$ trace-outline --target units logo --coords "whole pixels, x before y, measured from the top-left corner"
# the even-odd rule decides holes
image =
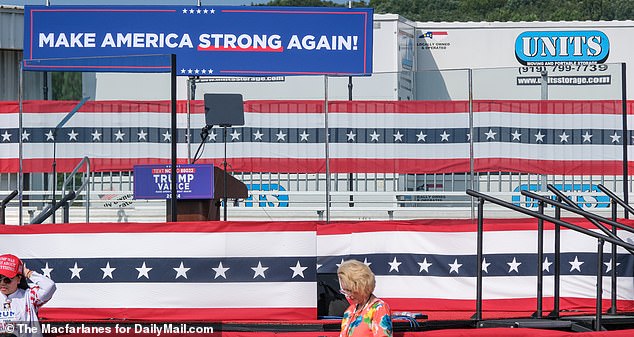
[[[420,41],[416,44],[423,49],[447,49],[448,45],[449,47],[451,42],[445,41],[449,35],[447,31],[427,31],[418,36],[419,40]]]
[[[608,38],[602,31],[530,31],[521,33],[515,40],[515,54],[517,59],[521,64],[528,65],[584,64],[589,64],[604,63],[607,59],[609,52],[610,44]]]

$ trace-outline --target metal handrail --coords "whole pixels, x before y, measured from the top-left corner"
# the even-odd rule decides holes
[[[556,224],[581,233],[597,239],[598,243],[597,253],[598,255],[596,309],[595,330],[600,330],[601,326],[601,320],[602,276],[602,269],[601,267],[604,242],[609,242],[624,248],[629,251],[634,250],[634,245],[630,244],[619,239],[615,239],[607,235],[599,234],[589,230],[556,218],[520,207],[513,204],[487,195],[467,188],[466,193],[479,199],[477,253],[478,258],[476,270],[482,269],[483,243],[483,205],[484,201],[488,201],[503,207],[546,221]],[[584,211],[576,209],[567,205],[528,191],[522,191],[522,194],[553,205],[559,208],[565,209],[578,214],[619,227],[624,225],[618,223]],[[479,321],[482,317],[482,274],[478,273],[476,301],[476,313],[473,317]],[[541,260],[537,262],[541,265]]]
[[[625,209],[626,211],[634,214],[634,208],[632,207],[624,201],[611,191],[605,187],[601,184],[597,185],[597,189],[598,188],[609,197]]]
[[[49,204],[41,213],[32,219],[31,224],[39,224],[41,223],[55,213],[58,208],[63,207],[64,209],[64,217],[63,222],[68,222],[69,214],[69,210],[70,200],[76,198],[76,194],[74,191],[70,191],[69,193],[63,196],[61,200],[52,205]]]
[[[6,206],[14,197],[18,195],[18,190],[13,190],[11,193],[0,202],[0,225],[4,225],[6,221],[6,215],[5,210],[6,212]]]
[[[617,313],[617,298],[616,294],[617,290],[617,282],[618,282],[616,269],[617,263],[617,252],[616,245],[612,245],[611,250],[611,271],[610,275],[611,281],[611,306],[608,313],[615,314]],[[568,198],[552,184],[548,184],[546,187],[558,197],[557,201],[562,201],[575,208],[580,209],[582,208]],[[614,238],[619,239],[616,232],[616,226],[612,226],[612,230],[609,230],[598,221],[587,217],[585,218],[597,227],[607,235]],[[618,197],[602,185],[598,188],[612,199],[612,204],[621,200],[617,201]],[[613,206],[613,215],[612,220],[616,222],[616,210]],[[628,250],[630,254],[634,254],[634,251]]]
[[[616,221],[618,212],[617,204],[624,208],[624,213],[625,218],[628,218],[628,212],[634,214],[634,209],[628,203],[623,200],[610,190],[606,188],[602,183],[596,186],[610,198],[611,202],[612,210],[612,220]],[[611,314],[616,314],[617,310],[616,299],[617,282],[616,267],[617,266],[616,257],[617,253],[615,244],[613,245],[611,251],[612,258],[611,263],[611,307],[608,312]],[[612,227],[612,231],[616,234],[616,227]]]
[[[67,186],[74,181],[75,176],[84,165],[84,163],[86,167],[86,171],[81,175],[84,179],[81,186],[77,189],[72,191],[75,193],[73,198],[67,202],[71,203],[80,195],[81,191],[86,190],[86,201],[85,205],[86,213],[86,223],[90,222],[89,212],[90,212],[90,159],[86,156],[82,158],[82,159],[70,173],[63,183],[62,188],[62,195],[66,195]]]
[[[586,211],[568,205],[564,203],[560,203],[547,197],[528,191],[522,191],[523,195],[533,198],[537,200],[542,200],[547,203],[570,212],[580,215],[584,217],[608,224],[629,232],[634,233],[634,229],[626,225],[620,223]],[[605,235],[606,241],[614,243],[617,242],[622,243],[626,243],[619,238],[615,239],[609,236]],[[627,245],[634,249],[634,246],[627,244]],[[633,251],[627,250],[631,253],[634,253]],[[531,214],[525,213],[529,215]]]
[[[547,185],[548,190],[549,190],[561,198],[561,200],[571,207],[581,211],[583,211],[576,214],[584,216],[584,217],[608,236],[620,241],[625,242],[613,233],[599,221],[589,217],[586,217],[582,212],[587,212],[582,210],[579,206],[566,197],[563,193],[550,184]],[[521,194],[532,197],[538,194],[529,192],[527,193],[523,193]],[[553,200],[551,199],[545,198],[542,196],[544,202],[549,202],[545,200]],[[628,250],[629,253],[634,255],[634,251]],[[609,219],[603,218],[607,221]],[[539,200],[542,201],[541,197]]]

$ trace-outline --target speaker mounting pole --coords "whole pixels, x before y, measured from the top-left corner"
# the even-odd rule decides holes
[[[223,139],[224,151],[222,164],[222,168],[224,173],[223,178],[223,193],[222,197],[223,207],[223,220],[227,221],[228,204],[227,187],[227,169],[228,165],[227,158],[227,128],[234,126],[242,126],[245,124],[244,119],[244,106],[243,99],[241,94],[204,94],[205,116],[207,126],[216,125],[223,128]]]

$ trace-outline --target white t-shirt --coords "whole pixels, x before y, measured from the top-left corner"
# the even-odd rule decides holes
[[[50,279],[34,271],[29,279],[32,283],[29,289],[18,289],[13,293],[8,296],[0,293],[0,303],[2,303],[2,308],[0,312],[0,332],[11,333],[17,336],[42,336],[39,327],[39,322],[37,313],[40,307],[52,298],[52,296],[56,289],[55,283]],[[19,323],[13,325],[13,331],[7,329],[6,323],[12,323]]]

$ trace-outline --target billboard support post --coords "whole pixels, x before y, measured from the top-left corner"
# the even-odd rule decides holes
[[[177,128],[177,106],[176,102],[177,96],[177,91],[176,86],[177,82],[176,77],[176,54],[171,54],[171,69],[170,73],[171,93],[171,167],[171,201],[169,204],[171,208],[171,222],[177,222],[177,206],[176,202],[177,198],[177,173],[176,169],[177,163],[177,143],[178,139]]]

